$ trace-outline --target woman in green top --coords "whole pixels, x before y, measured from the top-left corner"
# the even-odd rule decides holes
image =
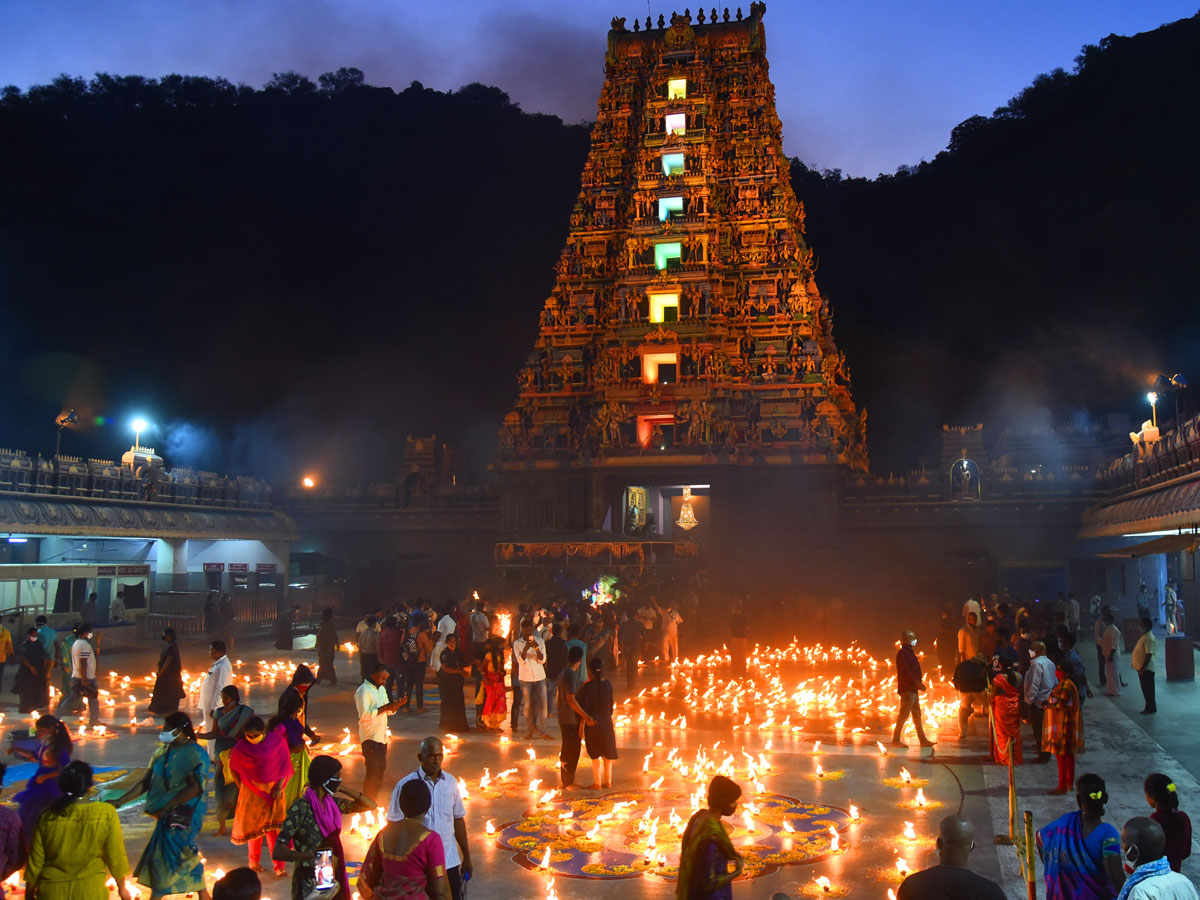
[[[118,807],[146,793],[144,812],[158,820],[134,872],[135,877],[150,888],[152,900],[171,894],[197,893],[201,900],[210,900],[205,883],[202,858],[196,843],[206,808],[205,789],[209,764],[207,753],[196,742],[192,724],[186,713],[176,711],[165,718],[159,740],[162,744],[152,757],[145,777],[113,804]]]
[[[115,809],[106,803],[79,802],[93,786],[93,771],[87,763],[75,760],[65,767],[57,779],[62,794],[39,819],[34,830],[25,875],[27,900],[108,900],[107,877],[111,872],[120,900],[131,900],[125,882],[129,869],[120,824]]]
[[[307,789],[289,806],[283,826],[279,832],[272,854],[274,861],[294,861],[301,864],[295,866],[291,891],[293,900],[302,900],[315,889],[314,862],[317,849],[332,849],[335,879],[340,886],[339,899],[351,897],[345,866],[345,856],[340,839],[343,813],[368,810],[375,806],[370,797],[341,785],[341,762],[331,756],[318,756],[312,760],[308,770]]]

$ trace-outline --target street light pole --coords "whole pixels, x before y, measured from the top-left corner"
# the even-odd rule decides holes
[[[78,424],[78,419],[77,414],[75,409],[70,409],[68,413],[60,417],[56,420],[57,428],[55,459],[57,459],[60,454],[62,432],[68,424]]]

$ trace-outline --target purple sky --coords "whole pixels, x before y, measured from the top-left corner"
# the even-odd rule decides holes
[[[294,69],[312,76],[343,66],[359,66],[369,82],[402,88],[414,79],[443,91],[477,80],[503,87],[525,110],[554,113],[571,122],[592,118],[602,77],[604,38],[612,15],[646,18],[647,0],[559,0],[539,3],[490,0],[438,0],[434,2],[359,0],[4,0],[0,5],[0,85],[44,83],[63,72],[89,77],[97,71],[155,76],[171,73],[221,75],[259,87],[275,71]],[[945,146],[951,127],[974,114],[988,115],[1042,72],[1061,66],[1069,70],[1080,47],[1112,33],[1128,35],[1197,13],[1197,0],[1006,0],[1002,2],[846,0],[771,0],[766,17],[768,50],[787,153],[815,165],[870,176],[931,157]],[[653,0],[648,5],[655,17],[695,3],[685,0],[676,7]]]

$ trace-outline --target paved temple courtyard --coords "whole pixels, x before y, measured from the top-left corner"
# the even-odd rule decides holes
[[[924,704],[939,741],[933,754],[922,753],[911,735],[908,751],[887,747],[896,704],[889,648],[878,648],[875,658],[860,648],[807,648],[798,642],[758,653],[747,676],[735,675],[723,657],[700,657],[674,670],[653,666],[643,669],[638,691],[626,692],[622,675],[615,678],[620,758],[614,765],[612,790],[593,791],[586,755],[577,774],[583,791],[558,792],[557,741],[528,741],[475,731],[450,737],[437,728],[437,688],[426,685],[426,710],[392,715],[386,786],[415,768],[418,743],[433,734],[446,743],[445,769],[464,786],[474,871],[469,896],[505,898],[604,898],[673,896],[680,835],[714,773],[727,774],[744,787],[731,838],[747,858],[747,876],[734,884],[735,897],[804,896],[886,897],[908,871],[935,863],[934,837],[941,817],[961,811],[976,824],[974,869],[1001,882],[1010,897],[1025,897],[1016,853],[992,839],[1008,833],[1007,773],[988,761],[986,731],[959,743],[952,688],[935,682]],[[1185,811],[1195,809],[1200,793],[1195,775],[1200,756],[1177,736],[1196,731],[1195,683],[1160,684],[1158,720],[1135,725],[1128,714],[1135,698],[1095,698],[1085,705],[1086,750],[1077,772],[1095,771],[1107,779],[1112,800],[1108,819],[1115,824],[1146,811],[1140,781],[1150,770],[1166,771],[1179,785]],[[105,734],[91,732],[76,745],[75,756],[96,765],[103,797],[112,797],[140,775],[155,746],[156,725],[146,711],[153,658],[136,652],[101,657]],[[343,651],[338,657],[339,685],[313,688],[308,721],[323,739],[315,750],[341,756],[348,785],[360,788],[363,775],[353,700],[359,661]],[[266,717],[297,663],[316,664],[313,650],[275,651],[266,640],[248,640],[231,653],[246,702]],[[1036,828],[1073,807],[1073,798],[1046,796],[1057,775],[1053,764],[1017,768],[1019,809],[1032,811]],[[216,835],[211,813],[200,840],[210,876],[245,863],[245,850]],[[131,862],[140,854],[154,824],[137,801],[120,811]],[[352,863],[360,861],[378,824],[377,814],[348,820],[346,847]],[[28,726],[9,692],[0,701],[5,732]],[[184,663],[194,678],[208,667],[203,642],[184,647]],[[3,797],[17,791],[33,766],[13,764]],[[267,873],[265,897],[286,898],[290,886]],[[1163,729],[1179,758],[1172,758],[1147,730]],[[1200,872],[1193,859],[1184,866],[1188,875]]]

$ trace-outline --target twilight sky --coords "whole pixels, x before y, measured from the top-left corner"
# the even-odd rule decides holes
[[[414,80],[444,91],[475,80],[499,86],[526,110],[553,113],[570,122],[592,119],[602,76],[605,35],[612,15],[646,18],[647,0],[440,0],[424,3],[369,0],[0,0],[0,85],[45,83],[62,72],[89,77],[97,71],[155,76],[171,73],[222,76],[258,87],[276,71],[294,69],[313,77],[341,66],[358,66],[370,83],[402,88]],[[988,115],[1042,72],[1061,66],[1069,70],[1080,47],[1112,33],[1128,35],[1197,13],[1197,0],[1004,0],[1000,2],[850,0],[771,0],[765,17],[769,55],[787,153],[813,165],[871,177],[933,156],[946,145],[951,127],[974,114]],[[673,4],[649,0],[653,17],[696,4],[688,0]]]

